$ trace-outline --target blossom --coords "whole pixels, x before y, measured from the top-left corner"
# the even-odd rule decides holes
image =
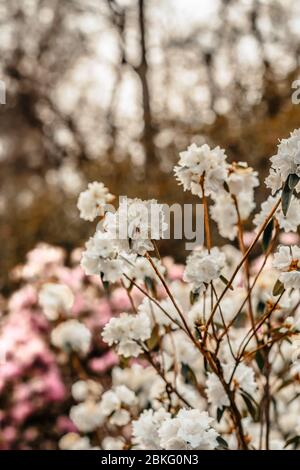
[[[84,401],[88,399],[89,398],[99,398],[102,392],[102,387],[100,383],[93,381],[95,380],[79,380],[72,385],[72,394],[73,398],[77,401]]]
[[[283,284],[286,288],[291,288],[300,289],[300,247],[295,245],[293,246],[280,246],[278,250],[274,256],[273,267],[281,271],[279,279]]]
[[[122,313],[118,318],[112,318],[108,324],[104,328],[102,335],[104,341],[110,345],[116,344],[118,354],[128,357],[132,356],[137,357],[142,351],[139,342],[142,342],[150,338],[151,334],[151,326],[149,318],[144,312],[141,312],[136,315],[130,315],[126,313]]]
[[[124,439],[120,436],[118,437],[114,437],[108,436],[104,438],[101,443],[101,448],[104,450],[123,450],[125,443]]]
[[[79,196],[77,206],[80,212],[80,217],[84,219],[89,221],[93,221],[97,216],[103,216],[104,214],[105,205],[110,202],[115,198],[104,185],[102,182],[93,182],[88,184],[88,189],[82,192]]]
[[[222,364],[225,382],[230,383],[231,390],[238,390],[242,392],[244,391],[252,396],[257,388],[253,369],[241,363],[234,369],[235,366],[231,364]],[[229,399],[226,395],[222,384],[218,377],[213,373],[208,373],[208,376],[206,384],[206,391],[209,403],[219,408],[230,405]]]
[[[277,219],[280,229],[281,228],[286,232],[297,232],[298,227],[300,224],[300,201],[294,196],[292,196],[288,212],[286,216],[284,216],[281,207],[278,208],[273,216]],[[268,199],[261,204],[261,211],[257,214],[255,216],[253,221],[255,226],[258,228],[261,226],[266,219],[277,202],[277,198],[269,195]]]
[[[234,163],[229,167],[229,175],[227,179],[227,183],[229,190],[232,195],[238,196],[242,193],[252,194],[255,187],[259,186],[258,173],[248,166],[246,162],[240,162]]]
[[[170,417],[170,414],[162,408],[158,409],[160,410],[154,411],[151,409],[143,411],[137,420],[133,421],[132,427],[133,441],[137,445],[139,449],[151,450],[155,450],[160,449],[160,437],[158,432],[162,423],[168,418]]]
[[[214,420],[206,412],[195,409],[189,410],[181,409],[178,413],[176,417],[165,419],[158,431],[161,447],[166,450],[184,449],[189,450],[207,450],[214,449],[218,445],[217,440],[218,434],[211,426],[211,424]]]
[[[83,324],[76,320],[72,319],[59,324],[57,327],[52,330],[51,335],[51,341],[53,345],[66,351],[67,352],[77,352],[81,354],[86,354],[89,350],[91,338],[91,333],[89,329]]]
[[[178,312],[173,303],[169,297],[160,301],[159,302],[160,307],[149,299],[145,297],[138,307],[138,312],[143,313],[148,316],[150,322],[152,327],[154,327],[156,323],[161,326],[168,326],[174,323],[174,321],[180,322]],[[176,299],[176,303],[180,308],[180,303]]]
[[[101,411],[100,403],[92,400],[88,400],[72,407],[70,411],[70,417],[80,432],[81,431],[87,433],[93,431],[97,428],[102,424],[104,420],[104,416]]]
[[[273,193],[277,191],[285,182],[290,174],[294,174],[300,177],[300,129],[298,129],[293,131],[288,139],[282,139],[278,147],[277,153],[271,159],[272,164],[271,168],[271,172],[269,176],[266,181],[269,188],[271,188]],[[280,177],[281,186],[279,182]]]
[[[229,193],[224,192],[219,195],[215,198],[215,202],[210,208],[210,214],[213,220],[217,223],[219,232],[222,237],[228,238],[232,240],[236,237],[237,233],[237,227],[238,217],[236,209],[234,205],[233,199]]]
[[[60,313],[68,312],[71,308],[73,304],[74,300],[74,296],[71,290],[68,286],[60,284],[54,283],[47,283],[42,286],[39,295],[39,302],[41,306],[46,317],[50,320],[56,320]]]
[[[187,150],[180,153],[179,165],[174,168],[176,179],[182,184],[185,190],[189,190],[196,195],[202,196],[201,179],[202,178],[204,182],[204,189],[205,195],[210,195],[218,192],[223,189],[223,185],[226,179],[227,173],[225,161],[226,159],[225,151],[219,147],[216,147],[212,149],[206,144],[199,147],[194,143],[187,148]]]
[[[109,417],[109,420],[112,425],[123,426],[129,423],[130,419],[130,414],[125,407],[130,407],[136,404],[136,397],[134,392],[124,385],[118,385],[113,389],[106,391],[103,395],[100,403],[100,407],[101,413],[105,416]]]
[[[193,283],[193,290],[202,289],[206,285],[204,284],[209,284],[212,280],[217,279],[221,274],[221,272],[225,265],[225,256],[217,247],[213,247],[209,253],[207,249],[202,248],[198,250],[194,250],[192,254],[187,258],[187,262],[183,277],[184,281]]]
[[[74,432],[70,432],[65,435],[60,439],[59,444],[59,448],[62,450],[90,450],[91,448],[90,439],[87,437],[82,437],[78,434]]]
[[[124,259],[121,259],[119,255],[122,251],[121,243],[117,240],[113,239],[109,233],[99,230],[97,230],[93,237],[92,236],[86,244],[86,250],[82,253],[81,266],[87,275],[102,275],[104,281],[115,282],[120,279],[125,269],[124,264]]]
[[[165,220],[163,205],[159,204],[155,199],[147,200],[123,198],[120,203],[118,210],[114,213],[107,213],[103,223],[104,230],[109,233],[111,237],[120,240],[127,240],[127,252],[143,255],[148,251],[152,251],[154,247],[151,240],[158,240],[164,237],[164,233],[168,226]]]

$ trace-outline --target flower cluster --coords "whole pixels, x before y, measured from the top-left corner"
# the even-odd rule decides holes
[[[296,448],[300,445],[299,358],[300,307],[300,254],[298,230],[300,219],[298,192],[299,175],[299,130],[279,144],[278,153],[271,159],[272,167],[267,182],[273,193],[262,205],[261,211],[254,216],[255,232],[247,232],[250,214],[255,208],[254,190],[258,185],[258,174],[244,162],[228,163],[223,149],[192,145],[181,155],[174,172],[180,183],[204,203],[205,245],[194,249],[182,266],[159,256],[159,244],[153,241],[163,238],[166,226],[162,206],[156,202],[124,198],[116,211],[105,212],[103,204],[110,199],[109,190],[95,183],[79,197],[78,206],[86,219],[101,218],[95,234],[87,243],[80,264],[89,278],[85,278],[80,267],[73,278],[60,260],[60,252],[52,252],[55,264],[43,253],[39,270],[35,265],[38,257],[32,254],[27,269],[20,268],[14,274],[37,284],[34,303],[39,321],[47,326],[52,348],[51,354],[69,373],[67,383],[72,382],[70,418],[63,437],[58,437],[60,449],[162,449],[166,450],[247,449],[273,449]],[[215,246],[211,220],[215,221],[220,235],[236,241],[236,245]],[[9,304],[19,305],[20,299],[13,298]],[[45,286],[37,282],[39,275],[45,279]],[[53,267],[60,263],[59,276]],[[111,372],[108,377],[103,374],[108,368]]]

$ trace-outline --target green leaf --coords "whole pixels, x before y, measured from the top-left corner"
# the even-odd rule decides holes
[[[197,380],[194,372],[190,367],[188,364],[184,363],[181,364],[181,369],[182,375],[186,384],[190,384],[196,386],[197,386]]]
[[[255,355],[255,359],[258,366],[261,371],[264,369],[264,365],[265,361],[262,353],[260,352],[262,351],[257,351]]]
[[[284,290],[284,286],[280,280],[278,279],[275,284],[273,288],[273,296],[278,296],[282,294]]]
[[[229,281],[225,276],[221,275],[219,277],[222,282],[227,286],[229,285]],[[233,291],[234,289],[232,285],[232,283],[229,287],[229,289]]]
[[[217,411],[217,421],[220,422],[224,413],[224,412],[226,408],[226,407],[223,406],[222,408],[218,408]]]
[[[199,297],[199,289],[197,289],[190,292],[190,304],[192,305],[196,302],[198,301]]]
[[[147,276],[145,276],[144,281],[147,288],[149,289],[153,296],[156,296],[156,287],[155,282],[151,277]]]
[[[226,192],[230,193],[230,190],[228,185],[227,182],[224,181],[223,186]]]
[[[218,436],[217,439],[217,441],[220,447],[227,449],[228,449],[228,443],[220,436]]]
[[[244,391],[242,391],[241,394],[242,397],[251,416],[253,420],[253,421],[257,421],[259,415],[259,411],[257,406],[256,405],[256,404],[250,395]]]
[[[293,191],[297,185],[300,179],[300,177],[296,174],[290,174],[288,180],[289,188]]]
[[[282,192],[281,199],[281,203],[282,209],[284,216],[286,216],[288,211],[289,206],[290,204],[294,189],[291,189],[290,186],[290,175],[287,179],[284,185]]]
[[[272,218],[265,229],[263,233],[262,244],[263,251],[266,252],[272,239],[272,235],[274,226],[274,218]]]
[[[159,332],[159,326],[160,325],[156,324],[153,329],[151,335],[151,336],[146,342],[146,344],[149,350],[152,351],[156,349],[159,344],[160,339]]]
[[[104,279],[104,273],[102,272],[101,271],[100,275],[104,290],[108,295],[110,292],[109,286],[109,282],[104,280],[103,277]]]

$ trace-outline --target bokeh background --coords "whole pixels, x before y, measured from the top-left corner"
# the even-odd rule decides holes
[[[299,75],[300,39],[300,2],[296,0],[7,0],[0,0],[0,78],[6,85],[6,105],[0,105],[0,286],[5,296],[11,289],[10,268],[23,261],[26,253],[41,241],[60,246],[70,253],[73,248],[82,244],[94,228],[79,219],[76,204],[78,193],[89,181],[101,180],[115,193],[159,198],[163,202],[183,201],[189,198],[177,185],[172,175],[172,168],[179,152],[192,141],[224,146],[231,160],[247,160],[264,176],[268,167],[268,159],[274,151],[279,137],[284,137],[300,124],[300,107],[291,103],[292,83]],[[168,251],[180,259],[181,250],[169,244]],[[263,198],[263,185],[257,191],[257,201]]]

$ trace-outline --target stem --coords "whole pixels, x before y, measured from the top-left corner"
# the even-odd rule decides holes
[[[280,204],[281,200],[279,199],[273,208],[260,228],[254,240],[250,246],[249,246],[241,260],[238,264],[233,273],[230,279],[222,292],[211,313],[207,323],[207,327],[208,327],[213,318],[214,315],[221,301],[224,297],[230,287],[236,276],[256,244],[260,237],[263,232],[276,211]]]
[[[249,295],[247,295],[248,308],[248,312],[251,324],[254,329],[255,322],[252,305],[250,287],[250,276],[249,263],[249,259],[247,258],[244,263],[245,271],[246,283],[247,291]],[[240,249],[243,255],[244,255],[246,251],[244,243],[243,235],[243,227],[239,209],[237,199],[235,195],[232,195],[232,197],[235,207],[237,213],[238,221],[237,228],[238,226],[238,237]],[[257,335],[256,337],[257,341],[258,341]]]
[[[202,175],[200,182],[202,193],[202,197],[204,209],[204,221],[205,229],[206,241],[208,252],[210,252],[212,244],[211,241],[211,236],[209,220],[209,215],[207,199],[205,195],[204,184],[205,179],[205,175]]]
[[[158,373],[165,383],[169,390],[176,394],[176,395],[187,407],[192,408],[193,408],[191,405],[178,391],[165,377],[161,370],[160,366],[154,361],[149,351],[146,349],[142,347],[143,351],[147,358],[149,362],[156,371]]]

